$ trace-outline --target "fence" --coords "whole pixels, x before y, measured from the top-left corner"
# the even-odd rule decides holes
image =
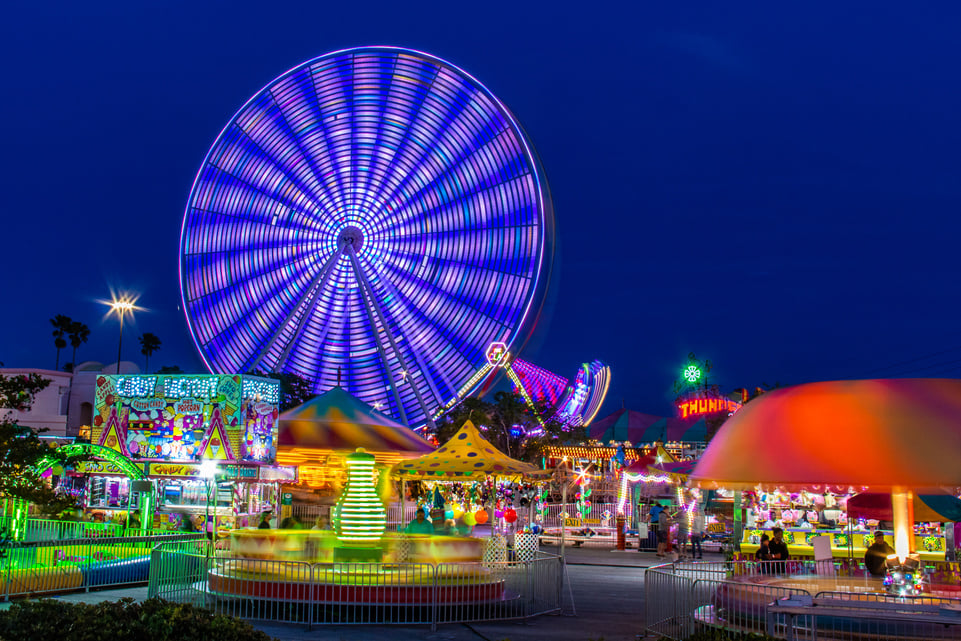
[[[0,579],[3,600],[18,596],[28,596],[85,589],[141,583],[146,583],[149,575],[150,549],[160,541],[195,541],[200,544],[208,545],[202,534],[175,534],[166,536],[120,537],[107,537],[101,536],[56,540],[19,541],[6,544],[0,551],[2,555]]]
[[[560,557],[540,554],[528,562],[453,563],[399,563],[318,563],[240,558],[223,549],[209,555],[190,543],[165,543],[154,548],[150,567],[149,596],[209,607],[218,613],[247,619],[311,625],[320,624],[430,624],[515,619],[560,612],[564,572]]]
[[[732,638],[745,633],[765,634],[784,639],[908,639],[961,639],[961,616],[945,616],[956,609],[961,613],[961,599],[932,595],[917,598],[897,597],[879,591],[880,580],[858,575],[863,571],[849,572],[840,562],[784,561],[763,562],[677,563],[649,568],[645,573],[646,628],[650,633],[678,641],[687,639],[700,628],[712,628]]]

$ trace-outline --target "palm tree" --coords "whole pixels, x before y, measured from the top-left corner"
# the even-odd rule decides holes
[[[155,335],[146,331],[139,339],[141,346],[141,352],[145,357],[145,374],[149,369],[149,357],[161,347],[161,340]]]
[[[55,345],[57,352],[55,370],[59,370],[59,351],[67,346],[67,342],[64,338],[65,333],[68,332],[73,321],[68,317],[62,314],[58,314],[53,318],[49,320],[54,329],[52,335],[55,339]]]
[[[90,328],[83,323],[78,321],[72,321],[69,325],[67,330],[71,346],[73,347],[72,358],[72,365],[74,370],[77,364],[76,357],[76,352],[77,348],[88,340],[90,333]]]

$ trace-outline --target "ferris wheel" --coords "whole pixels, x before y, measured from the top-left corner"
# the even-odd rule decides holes
[[[431,422],[440,409],[467,393],[492,341],[518,347],[527,338],[542,299],[551,261],[553,223],[548,188],[533,148],[515,118],[486,87],[454,65],[421,52],[393,47],[363,47],[326,54],[289,70],[257,93],[234,115],[212,145],[193,184],[183,222],[180,245],[181,296],[192,337],[209,370],[222,373],[269,371],[294,373],[311,381],[318,394],[336,385],[414,427]]]

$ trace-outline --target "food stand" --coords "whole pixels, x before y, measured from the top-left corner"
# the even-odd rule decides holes
[[[142,467],[154,490],[156,510],[154,527],[160,529],[180,529],[184,519],[208,514],[227,527],[244,524],[266,509],[276,509],[279,504],[279,484],[296,480],[296,470],[275,467],[279,389],[278,380],[237,375],[101,375],[97,379],[91,442],[115,451]],[[86,478],[85,506],[102,513],[105,520],[117,520],[114,511],[126,511],[131,503],[131,485],[107,464],[86,461],[76,471]],[[211,479],[200,475],[203,462],[212,461],[217,467]]]

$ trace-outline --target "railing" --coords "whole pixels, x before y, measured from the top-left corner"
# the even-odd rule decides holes
[[[149,596],[210,607],[217,613],[253,620],[304,624],[310,627],[317,624],[430,624],[526,618],[561,611],[563,568],[560,557],[543,554],[524,562],[454,563],[318,563],[240,558],[220,549],[212,555],[190,543],[162,544],[153,549],[150,569]]]
[[[25,596],[140,583],[147,583],[151,548],[159,542],[196,541],[206,546],[207,542],[200,534],[175,534],[164,536],[127,537],[90,537],[58,540],[13,542],[2,548],[2,559],[0,563],[0,592],[4,601],[16,596]]]
[[[677,563],[649,568],[645,573],[646,628],[650,633],[678,641],[689,638],[700,628],[713,628],[716,632],[733,638],[746,633],[763,634],[786,639],[869,639],[961,638],[961,617],[950,619],[945,614],[945,605],[961,611],[961,600],[945,596],[897,597],[880,591],[879,580],[865,575],[864,570],[845,567],[841,562],[821,561],[765,562],[701,562]],[[911,625],[901,618],[907,611],[928,617]],[[929,618],[941,616],[941,628]],[[824,590],[833,580],[837,589]]]

